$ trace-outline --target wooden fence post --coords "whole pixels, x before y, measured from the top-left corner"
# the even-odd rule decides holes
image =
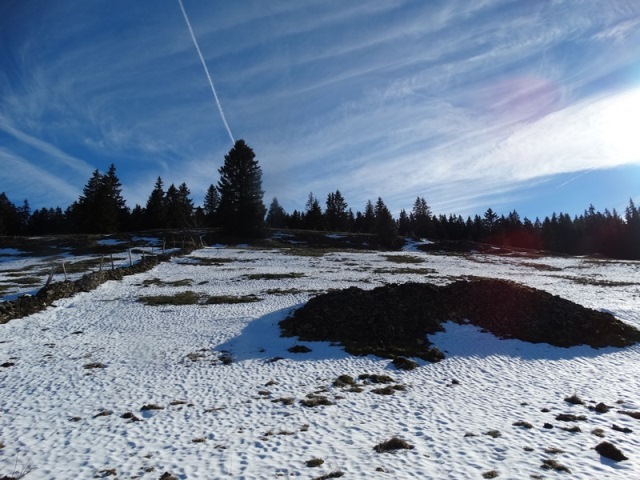
[[[56,266],[54,265],[51,270],[49,274],[46,282],[44,287],[45,289],[49,286],[51,282],[56,269]]]

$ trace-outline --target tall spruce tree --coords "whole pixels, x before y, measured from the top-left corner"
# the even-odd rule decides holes
[[[276,197],[274,197],[271,203],[267,214],[266,221],[267,225],[271,228],[282,228],[286,226],[288,222],[288,216],[283,207],[279,203]]]
[[[85,233],[117,233],[125,223],[129,214],[125,201],[121,194],[121,184],[116,174],[115,166],[111,164],[106,174],[101,174],[97,168],[85,186],[79,199],[70,206],[67,213],[76,230]]]
[[[396,248],[400,243],[397,230],[397,225],[392,215],[381,198],[379,196],[375,206],[375,216],[376,232],[381,245],[390,248]]]
[[[417,197],[414,203],[412,211],[410,215],[412,229],[414,234],[418,237],[422,238],[431,236],[433,233],[433,227],[430,207],[428,205],[424,197]]]
[[[255,236],[262,234],[264,226],[264,219],[266,212],[266,208],[263,202],[262,177],[262,172],[252,149],[241,139],[236,141],[233,147],[225,157],[223,166],[219,170],[220,178],[218,184],[220,195],[219,215],[221,224],[226,231],[234,234]]]
[[[147,201],[144,214],[145,218],[145,224],[146,228],[154,229],[163,228],[166,226],[167,220],[167,215],[165,201],[164,185],[161,177],[158,177],[151,193]]]
[[[319,202],[312,192],[310,192],[305,206],[306,210],[304,216],[304,228],[311,230],[324,230],[324,216]]]
[[[220,197],[218,191],[213,184],[208,187],[205,195],[203,207],[204,221],[205,219],[206,226],[211,227],[215,226],[217,222],[216,218],[220,202]]]
[[[328,195],[326,203],[326,213],[325,211],[327,227],[331,231],[346,231],[349,219],[349,215],[347,210],[348,206],[339,190],[335,190],[337,191]]]

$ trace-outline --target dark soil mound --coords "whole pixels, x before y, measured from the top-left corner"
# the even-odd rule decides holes
[[[504,280],[488,279],[476,279],[469,281],[459,281],[443,287],[419,283],[393,284],[367,291],[354,287],[321,295],[312,299],[279,324],[284,336],[298,336],[301,340],[341,342],[351,354],[375,354],[383,357],[410,356],[422,358],[429,361],[437,361],[445,357],[438,350],[429,346],[426,336],[442,330],[441,323],[450,320],[462,323],[469,322],[485,329],[502,338],[514,338],[533,343],[543,343],[564,347],[586,344],[595,348],[611,346],[624,347],[640,341],[640,331],[618,320],[610,314],[589,309],[549,293]]]

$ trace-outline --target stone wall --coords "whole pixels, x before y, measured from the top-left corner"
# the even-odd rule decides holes
[[[51,283],[38,291],[35,295],[23,295],[15,300],[7,301],[0,303],[0,324],[4,324],[11,320],[27,316],[42,311],[58,299],[70,297],[80,292],[88,292],[95,289],[100,285],[111,280],[120,280],[125,276],[140,273],[151,269],[159,263],[170,260],[174,256],[192,253],[193,248],[183,248],[176,254],[162,254],[154,256],[147,256],[142,260],[131,266],[99,271],[86,274],[76,281],[67,281]]]

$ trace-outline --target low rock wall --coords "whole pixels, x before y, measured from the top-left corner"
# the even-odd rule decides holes
[[[125,276],[131,275],[147,271],[162,262],[168,261],[174,256],[186,255],[192,252],[193,248],[186,248],[175,254],[162,254],[154,256],[148,256],[131,266],[99,271],[86,274],[76,281],[66,281],[52,283],[42,288],[34,295],[24,295],[14,300],[0,303],[0,324],[4,324],[13,319],[21,318],[44,310],[55,301],[62,298],[67,298],[81,292],[88,292],[95,289],[100,285],[111,280],[120,280]]]

